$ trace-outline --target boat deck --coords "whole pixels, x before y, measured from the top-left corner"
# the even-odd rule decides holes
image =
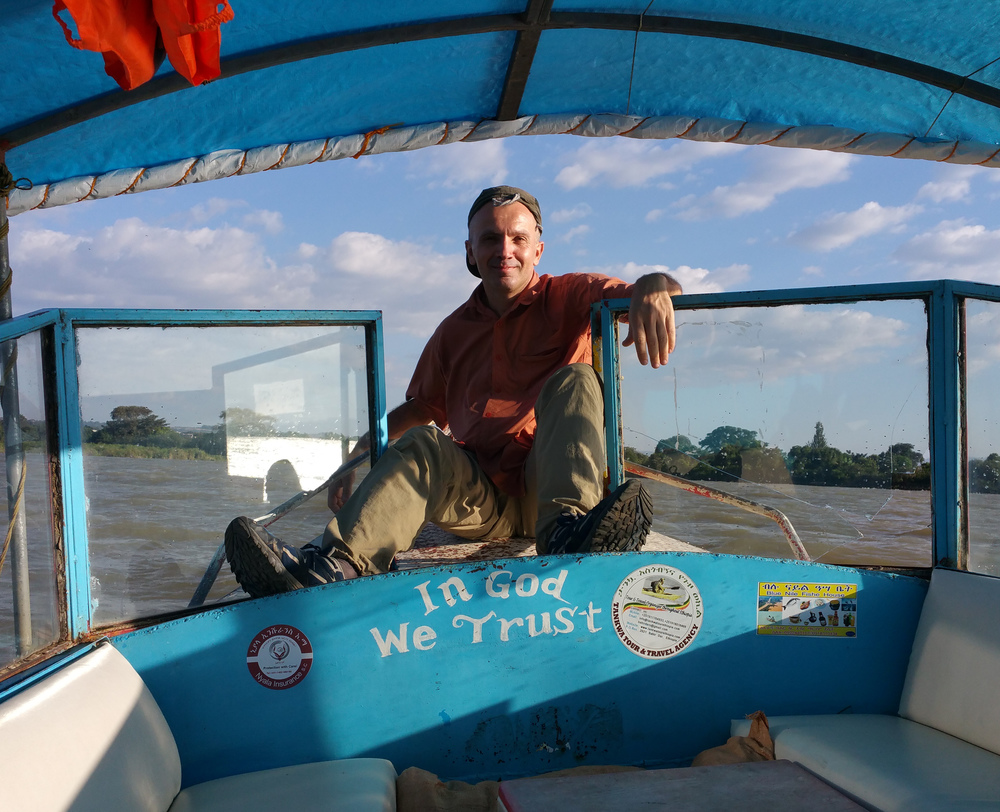
[[[453,565],[470,561],[482,561],[507,558],[535,556],[535,540],[531,538],[516,538],[469,541],[428,523],[415,541],[413,548],[397,555],[396,559],[399,570],[417,569],[421,567]],[[649,552],[706,552],[703,549],[660,533],[650,532],[642,551]]]

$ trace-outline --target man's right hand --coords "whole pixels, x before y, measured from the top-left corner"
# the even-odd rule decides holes
[[[391,410],[387,417],[389,440],[397,440],[407,429],[420,425],[432,423],[433,417],[427,409],[421,406],[414,399],[403,403]],[[337,513],[353,493],[355,474],[353,470],[332,481],[328,487],[327,505],[333,513]],[[352,450],[350,457],[352,459],[363,454],[367,456],[370,442],[367,433]]]
[[[327,503],[329,508],[333,513],[337,513],[352,494],[355,480],[355,475],[354,471],[350,471],[343,476],[331,482],[328,487],[328,492]]]

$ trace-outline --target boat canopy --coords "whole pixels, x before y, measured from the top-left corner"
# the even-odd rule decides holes
[[[8,213],[237,174],[389,151],[523,134],[571,133],[580,135],[672,138],[802,147],[1000,167],[1000,6],[955,1],[848,0],[832,3],[767,0],[633,0],[395,0],[391,3],[231,0],[234,17],[221,28],[221,76],[193,87],[165,61],[149,82],[125,92],[105,72],[101,54],[69,48],[49,0],[0,0],[0,148],[19,187],[9,198]]]

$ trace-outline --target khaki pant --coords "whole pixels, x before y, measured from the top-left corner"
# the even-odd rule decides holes
[[[322,547],[351,562],[360,575],[386,572],[396,553],[409,549],[426,521],[467,539],[535,536],[538,553],[545,553],[545,541],[562,512],[586,513],[603,498],[606,465],[603,430],[603,392],[597,373],[586,364],[575,364],[557,370],[543,386],[535,406],[537,426],[534,444],[526,463],[526,496],[512,497],[500,491],[484,473],[475,458],[434,426],[422,426],[407,431],[379,460],[325,530]]]

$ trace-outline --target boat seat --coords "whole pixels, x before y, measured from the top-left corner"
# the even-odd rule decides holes
[[[935,569],[921,613],[897,715],[857,714],[769,717],[776,758],[794,761],[870,808],[886,812],[935,809],[968,810],[1000,809],[1000,709],[993,676],[1000,672],[1000,624],[995,623],[996,606],[1000,604],[1000,578]],[[731,725],[732,735],[747,735],[750,721],[736,720]]]
[[[112,645],[105,643],[9,697],[0,706],[0,809],[51,812],[213,812],[295,809],[307,812],[320,809],[341,808],[367,812],[391,812],[396,809],[395,769],[388,760],[363,758],[304,764],[212,780],[182,790],[181,762],[174,737],[156,701],[136,671]]]
[[[396,810],[396,772],[389,760],[361,758],[290,766],[208,781],[183,790],[169,808],[169,812],[272,812],[279,809],[298,810],[340,809],[373,811]]]

